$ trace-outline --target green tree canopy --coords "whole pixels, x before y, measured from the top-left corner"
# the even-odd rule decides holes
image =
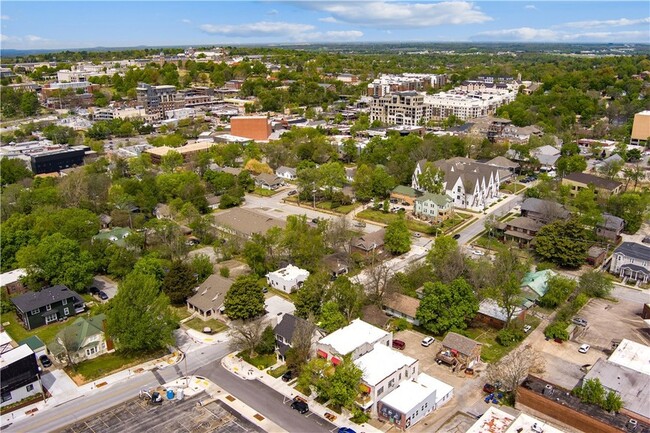
[[[401,255],[411,250],[411,237],[404,217],[401,216],[387,225],[384,237],[384,243],[385,249],[394,255]]]
[[[3,186],[15,183],[23,179],[32,177],[33,176],[32,172],[28,169],[22,161],[17,159],[11,159],[4,157],[0,160],[0,185]]]
[[[573,219],[568,220],[558,220],[541,228],[534,240],[534,248],[536,253],[542,260],[551,262],[563,267],[572,268],[576,268],[582,265],[585,261],[589,244],[587,241],[588,235],[580,222]]]
[[[575,289],[577,285],[574,280],[557,275],[550,277],[547,283],[548,288],[547,291],[539,300],[541,306],[549,308],[554,308],[563,303]]]
[[[256,277],[248,276],[239,276],[232,285],[226,294],[224,302],[226,313],[231,320],[250,320],[260,316],[265,313],[264,299],[264,295],[261,288],[257,283]]]
[[[428,282],[424,284],[424,295],[417,310],[416,317],[424,328],[437,335],[441,335],[451,329],[465,329],[469,320],[473,318],[478,310],[478,301],[470,285],[464,279],[460,278],[448,284]]]
[[[162,291],[169,297],[170,301],[173,305],[183,305],[188,297],[190,297],[193,293],[193,289],[196,285],[196,280],[189,266],[179,260],[175,260],[172,264],[169,270],[165,276],[162,283]]]
[[[612,280],[608,274],[594,270],[590,270],[590,271],[583,273],[580,277],[578,285],[580,291],[591,297],[607,298],[614,287]]]

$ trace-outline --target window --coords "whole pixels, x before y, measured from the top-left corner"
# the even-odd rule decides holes
[[[32,316],[33,315],[37,315],[36,314],[40,313],[40,308],[38,308],[36,309],[31,311]]]
[[[95,347],[90,347],[92,348],[86,349],[86,354],[87,356],[95,354],[97,352]]]
[[[67,305],[67,301],[68,303],[67,299],[63,299],[62,301],[62,305]]]
[[[382,387],[378,389],[377,394],[378,396],[384,393],[384,387]]]
[[[51,305],[49,304],[47,305],[46,306],[46,311],[50,311],[51,309]]]
[[[26,391],[29,392],[33,390],[34,388],[33,384],[30,384],[26,386]]]
[[[393,379],[392,378],[389,382],[388,386],[391,387],[393,387],[395,383],[395,380]]]
[[[57,320],[57,314],[55,313],[53,314],[52,314],[45,316],[45,324],[48,324]]]
[[[64,307],[63,314],[66,316],[70,315],[69,314],[69,309],[67,306],[65,309]]]
[[[3,403],[12,399],[11,393],[10,392],[6,392],[1,394],[1,402]]]

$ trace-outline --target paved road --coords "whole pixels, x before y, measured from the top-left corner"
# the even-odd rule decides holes
[[[615,284],[611,294],[616,298],[621,299],[632,302],[643,304],[650,303],[650,292],[643,290],[631,289],[627,287],[617,284]]]
[[[459,245],[465,244],[475,237],[485,229],[485,221],[488,215],[494,215],[498,218],[506,214],[513,208],[522,203],[522,197],[519,195],[508,195],[503,201],[487,211],[487,214],[480,215],[477,220],[459,232],[460,236],[458,240]]]

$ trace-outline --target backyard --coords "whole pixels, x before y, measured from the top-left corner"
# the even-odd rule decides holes
[[[501,191],[505,191],[512,194],[517,194],[522,192],[526,187],[526,185],[519,183],[510,183],[508,184],[503,184],[499,187]]]
[[[366,209],[358,213],[357,216],[359,218],[381,223],[387,225],[396,220],[400,217],[397,213],[385,213],[382,211],[370,209]],[[407,225],[410,230],[427,234],[430,232],[432,226],[428,223],[407,219],[406,221]]]
[[[74,317],[69,320],[42,326],[30,331],[25,329],[20,323],[16,314],[13,310],[12,312],[3,314],[2,317],[2,323],[3,327],[13,340],[17,342],[32,336],[38,336],[43,342],[47,344],[53,341],[57,333],[73,322]]]

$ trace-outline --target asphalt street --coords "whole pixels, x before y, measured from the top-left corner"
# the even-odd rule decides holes
[[[487,214],[480,215],[477,220],[459,232],[460,236],[457,244],[462,245],[467,243],[475,237],[485,230],[485,221],[488,215],[493,215],[498,218],[499,218],[509,212],[513,208],[522,203],[522,197],[520,196],[508,195],[505,200],[498,204],[493,208],[488,210]]]

